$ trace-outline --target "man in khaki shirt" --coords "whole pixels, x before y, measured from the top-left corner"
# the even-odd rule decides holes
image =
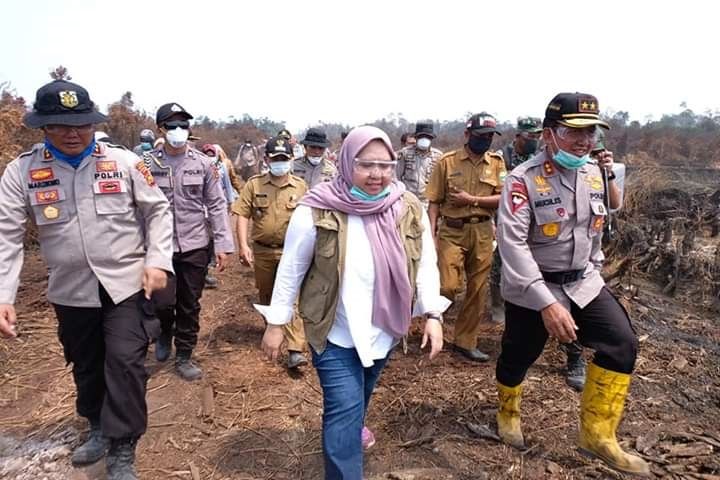
[[[489,151],[494,135],[499,133],[495,119],[485,112],[471,116],[466,125],[464,148],[446,153],[437,163],[424,193],[429,202],[429,216],[433,235],[437,243],[442,295],[453,300],[462,289],[463,273],[467,280],[465,300],[461,311],[455,323],[455,334],[454,349],[472,361],[487,361],[490,357],[476,348],[480,324],[484,316],[488,289],[488,278],[491,266],[494,235],[492,217],[497,207],[506,171],[502,156]]]
[[[238,215],[238,235],[240,260],[243,264],[254,267],[256,284],[259,292],[259,304],[270,305],[275,277],[283,249],[284,241],[290,218],[300,199],[308,189],[305,182],[300,178],[289,173],[293,154],[292,145],[284,138],[279,136],[270,139],[266,145],[266,159],[270,169],[268,173],[253,177],[246,183],[232,209],[233,213]],[[295,368],[308,363],[302,352],[306,344],[302,320],[296,315],[292,322],[284,327],[285,335],[288,342],[288,368]],[[251,219],[253,223],[252,230],[253,248],[248,245],[248,228]]]

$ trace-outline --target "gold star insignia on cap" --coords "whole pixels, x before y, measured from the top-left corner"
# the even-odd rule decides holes
[[[80,103],[77,96],[77,92],[73,91],[60,91],[59,93],[60,103],[67,108],[74,108]]]

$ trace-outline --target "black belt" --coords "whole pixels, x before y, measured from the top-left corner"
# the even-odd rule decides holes
[[[576,281],[582,278],[584,270],[569,270],[571,271],[551,272],[547,272],[541,271],[544,280],[550,283],[561,285],[571,283]]]
[[[283,248],[283,244],[273,244],[262,242],[256,240],[255,243],[264,247],[269,248]]]
[[[486,214],[481,216],[477,216],[458,218],[443,217],[444,223],[448,226],[452,228],[462,228],[466,224],[476,224],[483,223],[490,220],[492,218]]]

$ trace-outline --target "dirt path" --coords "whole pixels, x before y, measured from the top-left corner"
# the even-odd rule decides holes
[[[140,443],[138,468],[143,479],[322,479],[320,435],[321,397],[317,379],[310,366],[295,376],[263,359],[258,348],[264,322],[250,307],[255,293],[250,272],[236,263],[221,277],[221,288],[205,292],[197,357],[206,372],[203,382],[186,383],[172,373],[172,362],[160,366],[149,353],[149,430]],[[578,454],[574,447],[579,396],[565,386],[561,373],[562,357],[552,344],[529,374],[522,408],[525,431],[533,448],[523,454],[472,433],[468,426],[493,426],[495,401],[494,364],[472,365],[445,350],[431,365],[419,351],[419,328],[413,329],[408,356],[397,350],[382,376],[369,413],[368,425],[375,431],[378,443],[367,455],[366,469],[369,479],[454,479],[625,478]],[[652,286],[642,285],[637,298],[626,301],[642,341],[636,376],[620,436],[628,446],[636,447],[651,460],[653,471],[662,478],[720,479],[720,326],[716,317],[688,309],[679,302],[657,294]],[[0,343],[0,479],[104,479],[103,464],[75,471],[69,466],[69,453],[87,427],[74,413],[74,388],[55,335],[56,321],[45,299],[45,269],[35,253],[28,254],[18,303],[22,335],[19,340]],[[497,359],[501,327],[490,326],[480,346]]]

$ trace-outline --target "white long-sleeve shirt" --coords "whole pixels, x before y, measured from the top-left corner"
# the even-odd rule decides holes
[[[362,217],[349,215],[347,237],[348,245],[343,275],[339,287],[339,298],[335,321],[328,335],[328,341],[345,348],[355,348],[364,367],[371,367],[375,360],[385,358],[397,340],[372,323],[374,279],[375,274],[370,243],[367,237]],[[316,233],[311,208],[301,205],[293,212],[285,238],[283,254],[278,268],[270,306],[254,305],[270,325],[282,325],[290,322],[294,313],[294,305],[304,278],[312,262],[316,238]],[[440,283],[436,254],[427,215],[423,210],[422,221],[424,229],[422,240],[422,251],[416,279],[416,302],[413,315],[419,315],[429,312],[444,312],[452,302],[440,295]]]

